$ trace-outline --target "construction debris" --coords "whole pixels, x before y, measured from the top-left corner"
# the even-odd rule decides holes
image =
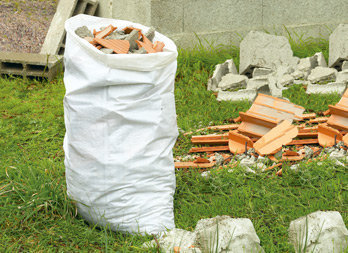
[[[203,130],[220,131],[220,134],[198,135],[191,137],[192,144],[204,146],[190,148],[190,153],[201,153],[201,157],[196,157],[194,161],[181,162],[180,158],[175,164],[176,168],[194,168],[207,169],[216,166],[222,168],[226,165],[232,167],[239,165],[245,168],[245,172],[268,171],[277,168],[276,175],[283,176],[283,163],[292,165],[293,170],[297,170],[296,163],[304,159],[316,159],[324,150],[330,154],[325,157],[332,159],[339,159],[345,156],[348,144],[348,88],[339,102],[334,106],[329,106],[330,110],[320,113],[325,117],[319,117],[314,113],[303,114],[304,108],[285,100],[263,94],[259,94],[247,112],[240,112],[239,117],[232,120],[238,124],[214,126],[198,129]],[[272,166],[264,164],[270,160],[274,162]],[[326,149],[333,146],[331,151]],[[205,158],[204,152],[209,159]]]
[[[86,40],[95,47],[106,54],[132,54],[130,53],[139,54],[154,53],[163,52],[165,45],[163,42],[159,41],[152,42],[153,37],[154,39],[155,33],[154,28],[151,28],[145,33],[150,35],[150,39],[144,35],[140,29],[132,27],[127,27],[117,31],[117,27],[110,25],[100,29],[100,31],[93,30],[93,33],[85,26],[77,28],[75,31],[76,35]]]

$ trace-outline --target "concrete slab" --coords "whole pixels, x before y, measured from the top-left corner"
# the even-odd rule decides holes
[[[20,53],[4,52],[0,52],[0,74],[19,75],[25,77],[29,76],[34,77],[44,77],[50,80],[52,79],[63,69],[62,62],[63,57],[58,55],[50,56],[38,54]]]
[[[274,71],[268,68],[254,68],[252,73],[252,77],[254,78],[260,76],[264,76],[272,73]]]
[[[337,70],[333,68],[321,67],[319,66],[313,69],[308,77],[308,81],[309,81],[312,83],[316,83],[331,82],[336,80]]]
[[[248,78],[246,76],[242,75],[238,75],[230,73],[228,74],[223,76],[221,80],[218,84],[218,88],[219,88],[224,91],[231,89],[241,88],[245,88],[246,87]]]
[[[257,95],[257,91],[255,90],[244,89],[237,91],[233,92],[225,91],[219,91],[218,93],[217,100],[220,101],[239,101],[244,100],[253,101]]]
[[[243,40],[240,44],[240,60],[239,73],[247,75],[252,73],[253,68],[260,67],[273,69],[277,69],[278,66],[296,66],[298,62],[298,58],[294,57],[288,39],[282,36],[278,36],[267,34],[263,32],[251,31]]]
[[[228,60],[227,59],[224,63],[216,65],[215,68],[213,75],[208,81],[207,88],[208,90],[217,91],[218,85],[221,81],[222,77],[230,73],[232,74],[236,74],[238,73],[236,69],[236,67],[232,59]]]
[[[63,55],[64,53],[66,32],[65,33],[64,25],[65,21],[71,17],[79,14],[83,14],[94,15],[96,11],[98,4],[98,0],[60,0],[57,7],[57,10],[53,18],[45,39],[45,40],[41,49],[40,54],[57,55]]]
[[[337,73],[336,82],[338,82],[348,84],[348,69],[344,70],[343,70]]]
[[[348,24],[340,24],[334,31],[330,36],[329,41],[329,66],[337,69],[340,70],[342,66],[342,64],[344,60],[348,60]]]

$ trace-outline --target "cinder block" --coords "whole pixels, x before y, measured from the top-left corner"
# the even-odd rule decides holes
[[[98,4],[98,0],[60,0],[58,4],[56,12],[53,18],[44,42],[41,50],[39,54],[59,55],[63,55],[64,53],[66,34],[64,27],[65,21],[71,17],[79,14],[83,14],[94,15],[96,11]]]
[[[0,52],[0,74],[17,75],[23,76],[25,77],[29,76],[36,77],[43,77],[47,78],[51,80],[56,76],[63,67],[62,65],[63,63],[62,61],[63,57],[58,55],[48,55],[25,53]]]

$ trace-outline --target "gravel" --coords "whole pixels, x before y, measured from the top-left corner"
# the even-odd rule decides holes
[[[52,19],[55,13],[58,0],[0,0],[0,51],[31,53],[39,53],[40,51]]]

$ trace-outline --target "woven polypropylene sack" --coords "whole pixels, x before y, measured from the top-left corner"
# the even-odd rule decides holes
[[[64,59],[65,67],[64,80],[66,91],[64,99],[64,106],[66,133],[64,143],[67,190],[69,197],[75,201],[80,215],[88,221],[101,226],[107,226],[113,230],[141,233],[158,233],[174,228],[173,199],[175,188],[175,175],[172,149],[178,136],[174,95],[174,81],[177,65],[177,50],[175,44],[165,36],[156,32],[154,40],[165,42],[164,52],[149,54],[105,54],[86,41],[75,34],[77,27],[86,26],[91,30],[98,30],[111,24],[119,29],[129,26],[140,28],[145,33],[149,28],[132,22],[94,17],[86,15],[77,15],[66,21],[65,28],[67,33]]]

